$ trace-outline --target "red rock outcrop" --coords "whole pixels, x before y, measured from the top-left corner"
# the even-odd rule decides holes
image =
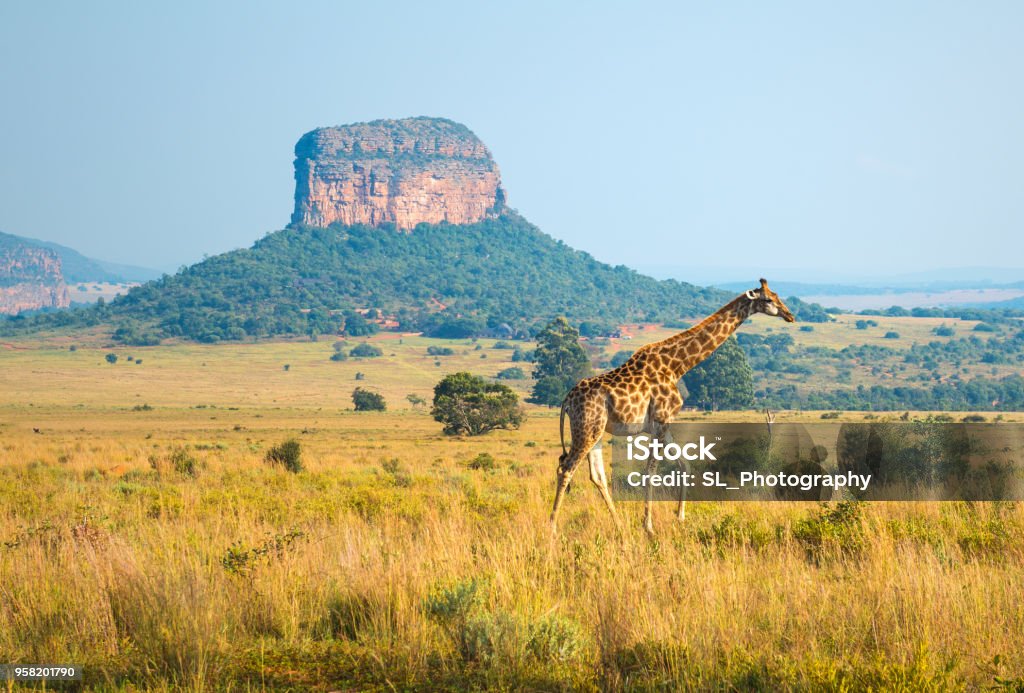
[[[70,304],[70,296],[62,274],[60,258],[51,250],[13,242],[0,243],[0,314],[14,315],[26,310],[45,308],[67,308]]]
[[[500,211],[505,201],[498,168],[484,144],[465,126],[448,120],[432,118],[411,118],[399,120],[383,120],[315,130],[303,136],[296,145],[295,174],[296,181],[294,223],[322,227],[335,223],[378,225],[389,223],[408,231],[421,222],[463,224],[474,223]]]

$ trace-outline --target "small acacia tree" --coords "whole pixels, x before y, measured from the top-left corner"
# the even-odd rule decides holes
[[[435,420],[444,424],[444,433],[450,435],[480,435],[497,428],[518,428],[525,418],[515,392],[505,385],[487,382],[482,378],[466,372],[458,372],[445,377],[435,387],[431,414]]]
[[[384,397],[380,394],[357,386],[352,393],[352,398],[356,411],[386,411],[386,402]]]

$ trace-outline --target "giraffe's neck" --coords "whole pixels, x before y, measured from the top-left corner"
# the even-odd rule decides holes
[[[744,296],[739,296],[715,313],[709,316],[693,327],[687,330],[651,346],[652,351],[659,353],[673,378],[677,380],[693,367],[705,359],[727,339],[749,317],[751,310],[750,300]]]

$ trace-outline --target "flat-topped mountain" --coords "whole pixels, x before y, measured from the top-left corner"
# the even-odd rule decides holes
[[[257,241],[251,248],[216,255],[181,271],[134,288],[104,306],[49,315],[8,327],[25,330],[44,325],[109,324],[116,339],[143,345],[174,336],[208,342],[283,335],[355,333],[370,315],[385,316],[387,325],[444,336],[481,334],[500,330],[520,335],[558,315],[608,326],[630,322],[701,317],[719,307],[730,294],[675,281],[658,281],[621,266],[609,266],[554,239],[505,206],[498,168],[484,144],[465,126],[443,119],[411,118],[318,129],[303,136],[296,147],[296,204],[292,224]]]
[[[304,135],[295,147],[295,208],[291,219],[294,224],[323,227],[333,224],[378,226],[391,224],[408,231],[421,223],[473,224],[500,211],[504,204],[504,193],[500,186],[500,172],[485,145],[465,126],[446,119],[419,117],[397,120],[384,120],[318,129]]]

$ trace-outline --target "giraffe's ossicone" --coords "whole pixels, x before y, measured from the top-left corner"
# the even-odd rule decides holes
[[[669,424],[684,403],[677,384],[685,373],[707,358],[753,313],[763,313],[792,323],[796,319],[777,294],[770,290],[764,278],[758,288],[747,291],[693,327],[664,340],[641,347],[622,365],[603,374],[581,380],[566,396],[561,406],[560,429],[563,452],[559,459],[555,498],[551,518],[552,531],[556,528],[557,515],[572,477],[585,456],[589,459],[591,479],[600,492],[617,525],[619,521],[610,491],[601,448],[603,434],[624,435],[645,432],[667,444],[670,440]],[[648,532],[653,532],[651,498],[649,493],[645,509],[644,525]],[[564,425],[566,416],[569,420],[571,446],[566,450]],[[678,513],[680,519],[684,518],[685,498],[681,496]]]

